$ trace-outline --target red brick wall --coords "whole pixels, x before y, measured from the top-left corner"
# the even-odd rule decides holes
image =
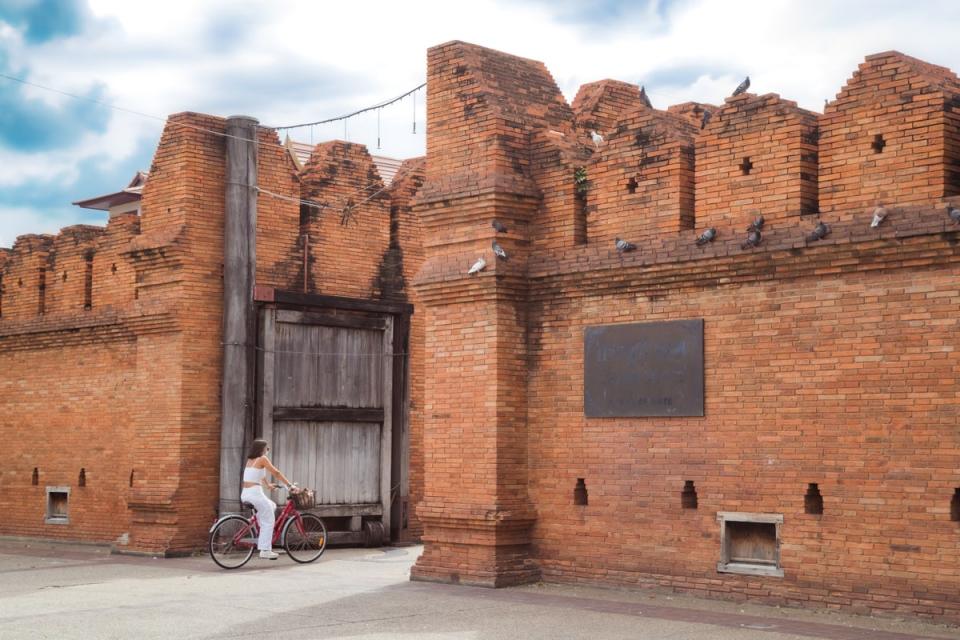
[[[550,94],[500,90],[522,77],[544,87],[548,77],[536,63],[461,43],[447,43],[428,52],[429,115],[427,173],[416,207],[426,232],[426,259],[416,281],[426,313],[424,551],[413,578],[497,585],[533,578],[603,584],[663,585],[707,595],[863,611],[904,613],[960,621],[960,573],[949,501],[960,482],[956,437],[958,348],[958,232],[934,193],[915,206],[900,206],[879,231],[848,208],[823,212],[833,231],[824,241],[807,240],[817,200],[817,117],[774,95],[729,98],[702,131],[691,104],[665,112],[604,113],[615,125],[596,151],[564,125],[546,116],[563,113]],[[589,325],[705,318],[705,417],[588,419],[583,416],[583,335]],[[781,556],[784,578],[718,574],[720,510],[783,514]],[[652,130],[675,150],[631,195],[625,188],[630,176],[641,175],[651,134],[639,146],[635,136]],[[592,154],[587,166],[589,212],[586,245],[577,234],[571,172]],[[509,263],[491,259],[489,220],[506,215],[512,232],[496,238],[512,254]],[[743,227],[759,213],[768,220],[759,249],[742,249]],[[824,498],[824,514],[806,515],[802,502],[809,483],[817,483]],[[694,246],[691,213],[697,230],[717,225],[721,236],[707,247]],[[614,234],[639,239],[637,252],[618,256],[610,240]],[[681,509],[680,494],[686,480],[696,482],[698,509]],[[892,165],[875,178],[896,192],[899,173]],[[576,479],[585,478],[590,504],[574,506]],[[470,277],[465,269],[482,254],[488,270]],[[951,161],[932,146],[925,166]],[[692,146],[695,171],[678,160]],[[746,156],[754,165],[747,177],[738,166]],[[477,176],[475,182],[453,180],[454,175]],[[924,120],[912,121],[924,136]],[[858,99],[870,102],[869,86]],[[488,163],[491,149],[502,159]]]
[[[623,113],[617,127],[587,165],[588,242],[610,247],[617,236],[632,241],[653,239],[664,233],[693,229],[694,223],[694,142],[697,129],[685,119],[662,111],[643,108]]]
[[[3,293],[0,303],[0,433],[16,442],[13,467],[0,475],[0,506],[13,515],[0,524],[0,534],[111,542],[128,533],[118,544],[137,551],[176,552],[197,548],[203,541],[216,510],[219,472],[220,410],[225,119],[185,112],[171,116],[161,138],[143,194],[142,213],[113,217],[105,228],[79,226],[66,228],[56,236],[22,236],[12,250],[0,251]],[[309,194],[331,202],[321,226],[307,222],[319,260],[312,267],[310,292],[371,298],[415,299],[407,284],[422,259],[419,228],[408,204],[420,183],[416,166],[407,166],[398,177],[395,246],[391,246],[390,192],[375,194],[366,187],[383,188],[368,154],[361,146],[332,143],[325,152],[339,177]],[[289,289],[303,286],[299,175],[274,131],[260,130],[258,152],[258,283]],[[414,464],[421,465],[422,357],[409,358],[413,375],[411,432]],[[43,524],[46,485],[71,486],[69,525]],[[340,225],[339,214],[351,196],[358,204],[347,225]],[[422,321],[414,322],[411,343],[422,350]],[[422,493],[422,476],[417,469],[410,476],[411,493]],[[40,268],[44,269],[44,314],[40,314]],[[92,256],[92,286],[87,294],[87,256]],[[86,487],[78,487],[79,469],[86,469]],[[34,467],[39,468],[39,485],[30,485]],[[420,535],[413,518],[410,537]]]
[[[817,212],[817,172],[816,115],[774,94],[759,96],[747,93],[727,99],[698,136],[696,144],[696,224],[698,228],[714,227],[723,232],[742,234],[743,228],[758,215],[763,215],[767,223],[775,224],[803,214]]]
[[[871,211],[879,203],[890,205],[924,203],[960,193],[960,82],[952,71],[891,51],[868,56],[820,117],[820,205],[823,211],[847,218],[856,215],[869,221]],[[873,147],[878,136],[884,141],[880,152]]]
[[[890,611],[960,618],[957,523],[949,521],[949,502],[958,481],[954,432],[958,398],[954,383],[960,345],[955,333],[959,297],[957,253],[935,233],[939,217],[933,212],[910,220],[935,232],[899,248],[897,242],[837,245],[751,260],[728,244],[729,258],[690,259],[685,247],[649,274],[630,258],[615,277],[604,267],[618,261],[612,257],[585,265],[560,259],[535,267],[530,299],[537,310],[531,326],[529,423],[532,498],[539,510],[534,542],[546,580],[668,586],[700,593],[809,606],[851,607],[860,611]],[[588,419],[583,416],[583,331],[590,325],[705,317],[705,418]],[[781,557],[785,578],[751,578],[715,572],[720,553],[717,511],[783,513]],[[802,501],[808,483],[817,483],[824,498],[823,516],[805,515]],[[681,509],[680,494],[685,480],[694,480],[700,504],[696,511]],[[590,505],[574,506],[572,494],[577,478],[585,478]],[[771,282],[762,275],[764,266],[775,263],[784,276]],[[815,269],[828,273],[836,261],[848,265],[843,273],[803,277]],[[894,254],[917,265],[906,270],[889,261]],[[910,234],[906,223],[896,233]]]
[[[586,132],[593,130],[603,135],[609,134],[617,125],[623,114],[639,109],[647,109],[642,102],[639,86],[615,80],[608,79],[582,85],[578,91],[571,106],[574,112],[577,127]]]

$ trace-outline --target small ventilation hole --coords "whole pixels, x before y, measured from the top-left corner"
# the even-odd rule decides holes
[[[881,134],[876,134],[871,145],[871,146],[875,153],[881,153],[886,145],[886,142]]]
[[[686,480],[681,494],[681,506],[685,509],[698,509],[698,499],[694,481],[690,480]]]
[[[818,483],[809,483],[807,491],[804,497],[804,509],[806,514],[811,514],[818,515],[823,513],[823,499],[818,487]]]
[[[114,262],[111,266],[111,273],[114,273],[114,275],[117,271],[117,267],[115,263]]]
[[[130,473],[129,480],[129,486],[133,488],[134,480],[135,470],[132,469]]]
[[[66,282],[68,278],[68,274],[67,271],[64,271],[62,275],[62,281],[65,282]]]
[[[33,470],[32,475],[32,480],[31,484],[35,486],[38,485],[39,481],[39,474],[38,469],[36,466]]]
[[[742,163],[738,166],[741,170],[743,175],[749,175],[753,167],[754,166],[749,157],[744,157]]]
[[[632,194],[636,193],[636,191],[638,184],[635,178],[631,177],[627,184],[627,191]]]
[[[574,505],[584,506],[588,504],[588,495],[584,478],[578,478],[574,491]]]
[[[83,487],[87,486],[86,485],[86,479],[85,468],[81,468],[78,479],[78,486]]]
[[[951,520],[956,522],[960,522],[960,487],[955,489],[954,494],[951,501],[951,507],[950,511],[951,515]]]

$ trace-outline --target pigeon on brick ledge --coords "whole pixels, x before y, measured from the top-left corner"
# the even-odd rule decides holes
[[[886,218],[888,214],[887,210],[882,203],[878,203],[877,207],[873,210],[873,217],[870,225],[872,229],[880,226]]]
[[[503,248],[494,240],[491,245],[494,253],[496,257],[502,259],[506,261],[509,259],[507,254]]]
[[[708,243],[713,241],[716,237],[717,233],[716,229],[711,227],[707,229],[701,234],[697,237],[695,242],[697,246],[702,246]]]
[[[618,253],[630,252],[636,250],[636,245],[620,238],[616,236],[615,241],[615,246]]]
[[[479,272],[484,270],[486,266],[486,262],[484,258],[480,257],[470,268],[468,271],[468,275],[473,275]]]
[[[744,93],[749,89],[750,85],[750,79],[748,75],[736,88],[732,94],[734,97],[740,95]]]

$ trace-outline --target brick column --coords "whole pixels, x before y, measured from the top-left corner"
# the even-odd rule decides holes
[[[416,510],[424,525],[425,551],[411,573],[414,579],[501,586],[536,580],[540,573],[530,554],[530,532],[536,516],[528,495],[527,432],[526,260],[530,247],[530,226],[543,199],[530,174],[530,138],[547,131],[573,139],[573,114],[543,64],[461,42],[450,42],[428,50],[428,134],[425,179],[413,207],[423,229],[425,261],[415,281],[426,325],[424,398],[424,499]],[[509,261],[497,259],[490,248],[493,238],[507,251]],[[487,267],[477,275],[467,275],[467,270],[482,256]],[[497,233],[490,224],[495,219],[506,225],[508,233]]]
[[[507,236],[497,238],[511,257],[509,262],[497,261],[489,247],[494,233],[489,221],[495,217],[515,229],[524,226],[536,203],[527,196],[494,192],[484,197],[482,203],[453,201],[422,205],[419,212],[426,228],[443,226],[447,233],[427,234],[427,261],[416,283],[426,323],[424,459],[425,497],[416,511],[424,526],[425,551],[412,571],[412,579],[502,587],[539,579],[539,569],[530,558],[530,532],[536,516],[527,493],[526,352],[526,316],[525,239]],[[454,254],[445,252],[446,243],[429,245],[457,230],[465,230],[473,236],[465,250]],[[482,255],[489,266],[480,274],[468,277],[467,270]],[[503,208],[504,197],[514,201],[508,210]]]

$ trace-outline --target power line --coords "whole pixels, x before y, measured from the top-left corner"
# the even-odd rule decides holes
[[[73,93],[6,74],[0,72],[0,77],[21,84],[61,95],[76,100],[99,105],[112,110],[140,117],[211,134],[250,143],[260,144],[259,140],[254,140],[217,131],[203,127],[186,123],[172,121],[167,118],[119,106],[93,98]],[[400,96],[369,107],[364,108],[348,114],[312,123],[282,127],[267,127],[259,124],[260,128],[274,131],[315,125],[344,120],[359,114],[376,109],[381,109],[398,101],[425,87],[427,83],[423,83]],[[270,145],[286,150],[286,145],[270,143]]]
[[[426,83],[422,83],[416,87],[392,99],[387,100],[378,104],[363,108],[347,114],[317,121],[299,124],[281,126],[265,127],[274,130],[286,130],[326,124],[348,119],[357,115],[389,106],[409,96],[426,87]]]

